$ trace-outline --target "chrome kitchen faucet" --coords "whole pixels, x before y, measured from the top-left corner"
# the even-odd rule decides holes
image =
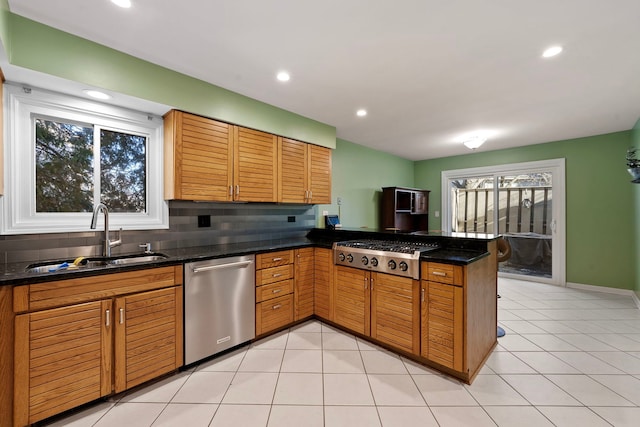
[[[90,227],[91,229],[95,229],[97,224],[97,219],[101,210],[104,214],[104,232],[103,253],[102,255],[106,257],[111,257],[111,248],[122,244],[121,234],[122,228],[119,229],[118,233],[117,240],[111,241],[109,234],[109,215],[108,210],[105,204],[100,203],[94,208],[93,215]]]

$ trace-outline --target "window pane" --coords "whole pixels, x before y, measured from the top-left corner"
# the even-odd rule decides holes
[[[146,212],[146,150],[147,138],[143,136],[105,130],[101,130],[100,160],[101,166],[101,200],[108,207],[111,212]]]
[[[57,122],[37,118],[35,123],[36,137],[36,212],[90,212],[93,207],[93,128],[69,123]]]

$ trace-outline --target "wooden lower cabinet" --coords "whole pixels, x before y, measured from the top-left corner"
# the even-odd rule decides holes
[[[183,318],[182,265],[83,278],[62,280],[14,287],[14,308],[15,312],[13,426],[25,426],[102,397],[125,390],[177,369],[183,365]]]
[[[103,300],[18,315],[15,320],[15,349],[14,424],[18,426],[27,425],[80,405],[110,394],[112,390],[112,300]]]
[[[335,303],[334,322],[362,335],[367,335],[382,342],[409,352],[418,353],[420,342],[420,288],[417,280],[341,266],[336,266],[334,287]]]
[[[326,320],[333,321],[334,304],[333,287],[334,276],[333,271],[335,267],[333,260],[333,250],[324,248],[314,248],[314,314],[319,317]]]
[[[421,317],[422,323],[421,356],[447,367],[459,371],[463,371],[463,288],[458,286],[422,280],[423,301]]]
[[[294,249],[260,254],[256,255],[256,335],[260,336],[290,324],[294,321]]]
[[[296,321],[310,317],[314,314],[314,248],[295,249],[294,292],[294,320]]]
[[[121,392],[176,369],[177,361],[181,360],[182,345],[178,346],[178,338],[181,334],[182,318],[183,296],[181,286],[116,298],[115,311],[115,393]]]

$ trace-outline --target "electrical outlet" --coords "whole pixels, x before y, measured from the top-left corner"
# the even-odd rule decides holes
[[[328,211],[327,210],[323,210],[322,212],[322,216],[326,216],[328,215]]]
[[[342,197],[337,197],[337,205],[340,205],[338,206],[342,205]]]
[[[288,216],[288,222],[296,222],[296,217],[294,216]]]
[[[211,219],[210,215],[198,215],[197,219],[197,223],[199,228],[206,227],[210,227],[211,225]]]
[[[434,214],[437,219],[440,215],[440,211],[435,211]]]

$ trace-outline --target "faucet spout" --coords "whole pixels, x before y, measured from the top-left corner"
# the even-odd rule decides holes
[[[104,213],[104,232],[103,251],[102,255],[106,257],[111,257],[111,248],[120,245],[122,242],[121,237],[121,233],[122,229],[119,230],[117,240],[111,241],[109,234],[109,213],[107,208],[104,203],[99,203],[94,209],[91,223],[90,228],[95,229],[97,225],[97,221],[99,213],[102,212]]]

